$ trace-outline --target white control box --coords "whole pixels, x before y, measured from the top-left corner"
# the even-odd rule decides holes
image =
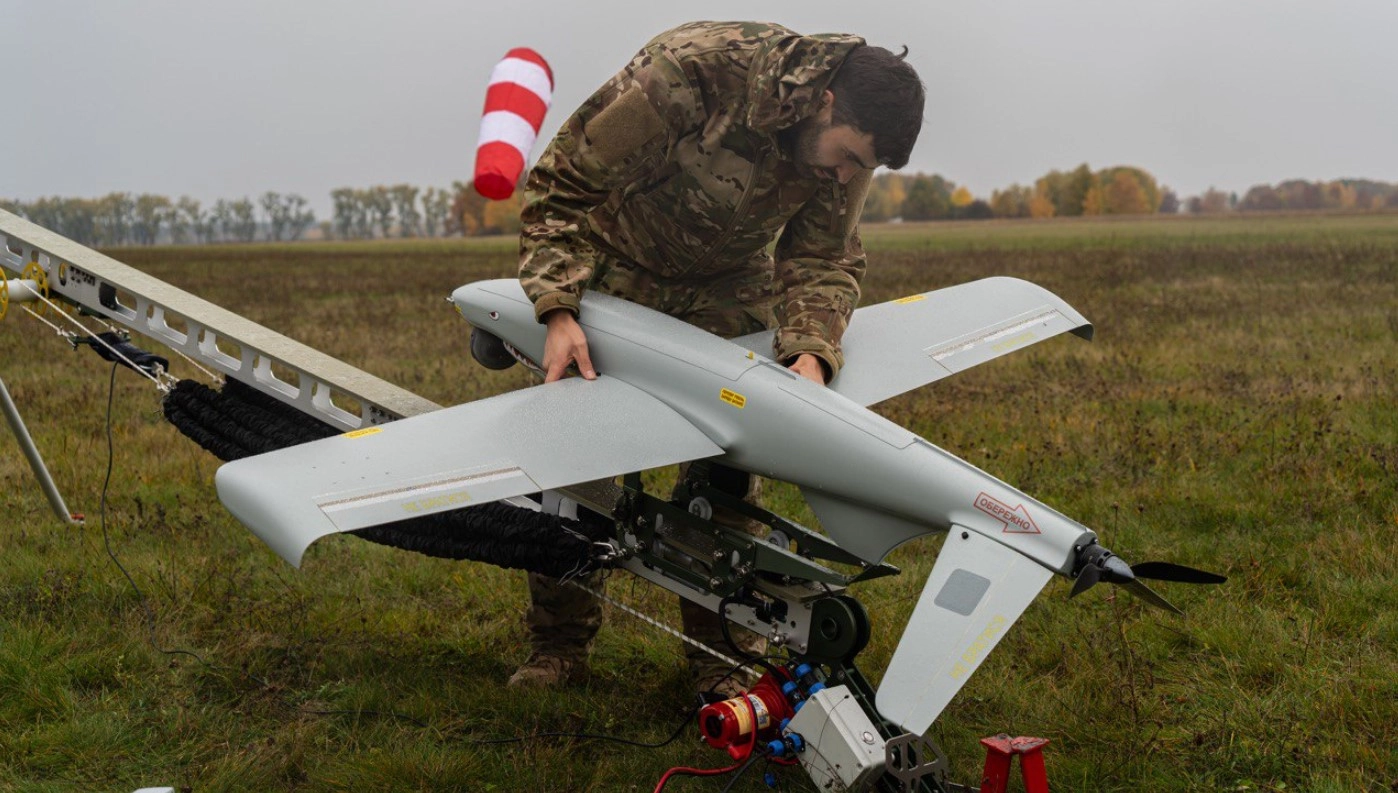
[[[857,790],[875,780],[885,769],[885,742],[846,685],[839,685],[823,689],[807,700],[788,725],[783,734],[799,734],[807,746],[797,758],[815,785],[822,791]]]

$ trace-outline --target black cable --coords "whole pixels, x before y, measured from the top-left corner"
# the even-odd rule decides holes
[[[768,757],[769,753],[764,746],[753,750],[745,763],[734,772],[720,793],[728,793],[749,768],[754,765],[757,761]]]
[[[156,638],[154,614],[146,597],[131,575],[119,560],[112,548],[106,522],[106,510],[107,498],[114,467],[114,444],[112,432],[113,421],[112,416],[116,373],[120,363],[112,365],[106,412],[106,433],[108,456],[106,472],[99,502],[99,523],[102,533],[106,552],[111,561],[122,573],[137,596],[146,617],[148,633],[148,642],[152,648],[163,654],[170,655],[188,655],[210,670],[220,671],[220,667],[210,663],[194,652],[179,648],[171,649],[161,648]],[[243,672],[251,679],[264,687],[269,686],[266,681],[250,673]]]

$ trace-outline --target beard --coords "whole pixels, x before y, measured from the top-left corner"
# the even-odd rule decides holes
[[[812,116],[801,121],[791,129],[790,144],[790,153],[799,173],[808,178],[832,179],[836,176],[829,169],[818,166],[819,146],[819,139],[822,134],[830,129],[832,125]]]

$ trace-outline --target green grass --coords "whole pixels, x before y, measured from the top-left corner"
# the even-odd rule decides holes
[[[1023,276],[1056,291],[1096,323],[1097,341],[1058,338],[879,406],[877,410],[1093,527],[1127,560],[1166,559],[1228,574],[1223,588],[1159,587],[1189,615],[1168,617],[1105,585],[1069,602],[1067,582],[1053,581],[932,728],[961,782],[976,783],[983,755],[976,739],[999,732],[1045,736],[1055,791],[1382,791],[1398,785],[1398,354],[1398,215],[1348,215],[1152,221],[1078,221],[880,226],[865,230],[870,256],[865,303],[992,275]],[[97,513],[106,467],[105,411],[109,368],[87,353],[72,353],[44,327],[15,311],[0,326],[0,368],[71,507],[88,513],[84,528],[55,522],[14,440],[0,430],[0,549],[0,790],[126,790],[160,783],[197,790],[648,790],[670,765],[719,766],[725,759],[693,736],[656,751],[577,740],[481,744],[540,731],[588,731],[658,742],[675,729],[687,700],[682,658],[673,641],[622,614],[609,615],[587,684],[558,693],[515,694],[502,684],[526,652],[523,575],[486,566],[430,559],[340,536],[316,543],[300,571],[285,565],[221,508],[210,484],[217,462],[165,423],[149,382],[118,372],[113,425],[115,455],[105,523],[112,547],[143,592],[139,598],[106,553]],[[468,362],[464,327],[441,299],[459,283],[511,273],[513,239],[120,250],[115,257],[446,405],[524,385],[520,372],[490,373]],[[856,588],[877,626],[861,662],[877,680],[932,564],[936,537],[894,553],[905,574]],[[621,577],[611,591],[676,624],[674,599]],[[776,486],[769,503],[809,522],[795,492]],[[673,790],[717,789],[718,784],[677,780]],[[788,789],[810,789],[798,774],[786,774]]]

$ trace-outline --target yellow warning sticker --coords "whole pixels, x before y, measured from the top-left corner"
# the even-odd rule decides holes
[[[376,434],[382,431],[382,427],[371,427],[344,433],[343,437],[354,439],[370,435]]]
[[[721,401],[740,409],[744,408],[746,403],[746,397],[742,395],[725,388],[720,390],[720,397]]]
[[[897,299],[891,302],[898,304],[904,304],[916,302],[926,299],[926,295],[922,294],[918,294]]]
[[[1027,330],[1022,333],[995,343],[991,348],[998,353],[1003,353],[1034,342],[1038,339],[1036,335],[1032,330]]]
[[[410,513],[419,513],[439,510],[449,507],[464,505],[471,501],[471,497],[467,491],[462,490],[457,492],[404,503],[400,504],[403,510]]]

